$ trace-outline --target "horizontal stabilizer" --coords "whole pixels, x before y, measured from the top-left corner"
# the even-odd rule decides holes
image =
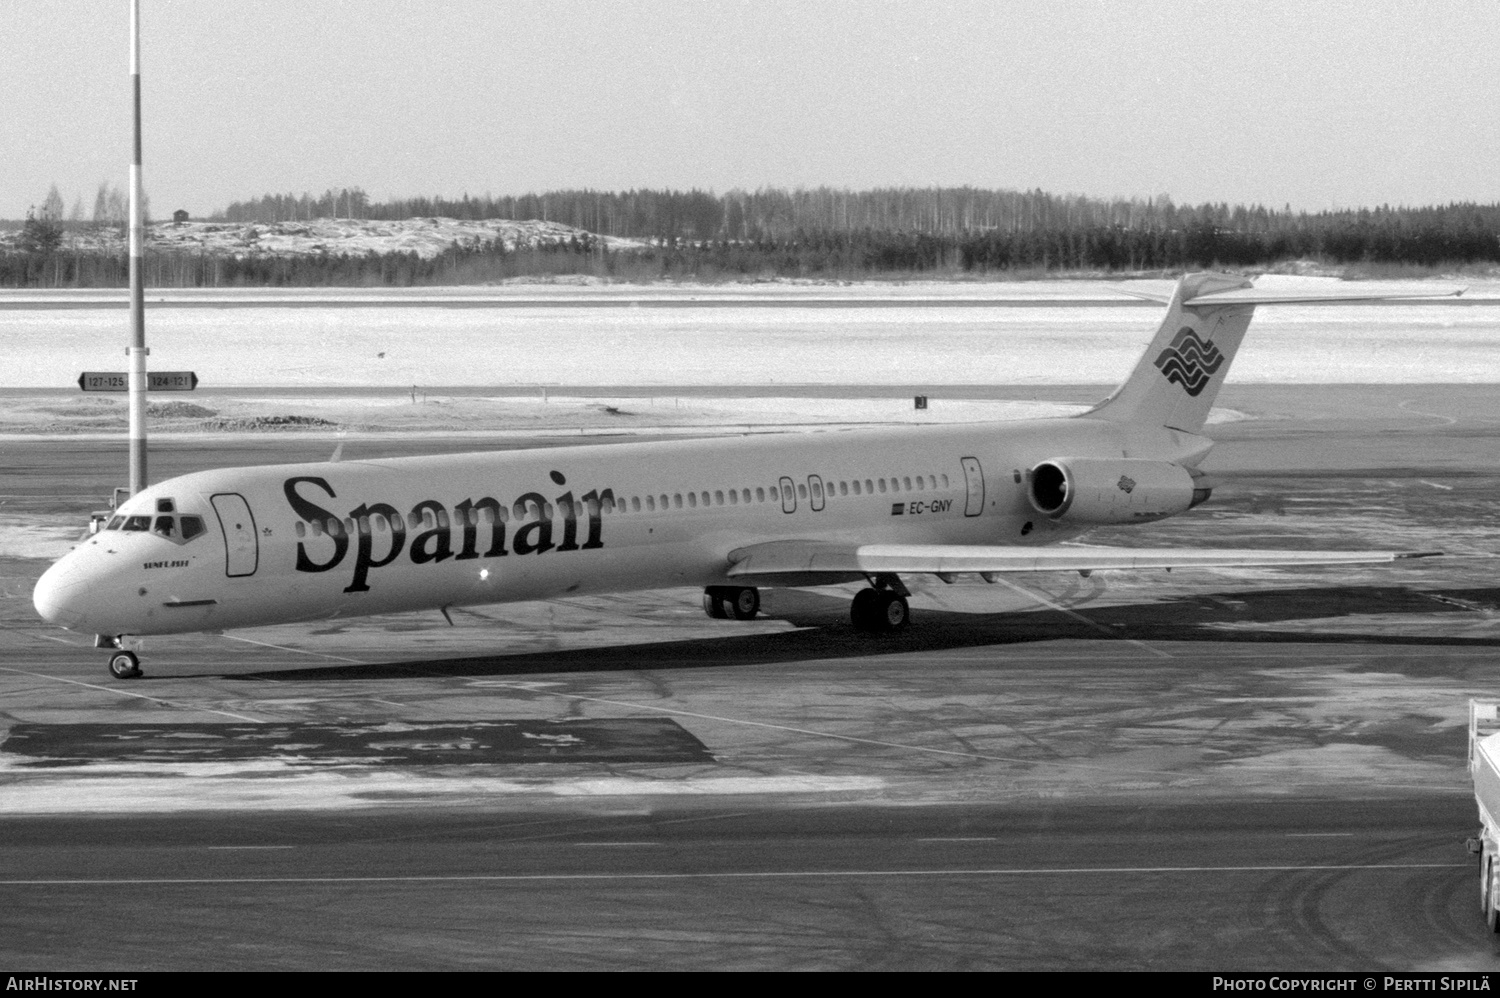
[[[1441,552],[1337,551],[1230,549],[1125,548],[1078,546],[1041,547],[909,544],[840,545],[817,542],[781,541],[748,546],[730,553],[729,578],[747,580],[772,576],[828,576],[836,578],[895,573],[980,573],[1182,568],[1310,566],[1384,563],[1407,558],[1434,556]]]
[[[1279,304],[1351,303],[1385,301],[1418,300],[1461,296],[1467,291],[1467,287],[1443,287],[1439,288],[1391,291],[1357,290],[1352,288],[1329,291],[1301,291],[1247,288],[1200,294],[1186,298],[1181,304],[1185,307],[1202,307],[1242,305]],[[1178,282],[1140,281],[1125,285],[1116,285],[1111,289],[1125,295],[1162,304],[1171,303]]]
[[[1178,282],[1174,281],[1137,281],[1127,285],[1114,285],[1111,290],[1133,297],[1163,304],[1170,304]]]
[[[1199,308],[1217,306],[1277,304],[1354,303],[1385,301],[1418,300],[1461,296],[1468,288],[1448,288],[1414,291],[1359,291],[1353,290],[1296,292],[1249,288],[1198,295],[1185,300],[1182,306]]]

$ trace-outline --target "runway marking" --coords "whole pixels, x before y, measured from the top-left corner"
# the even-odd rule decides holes
[[[1179,772],[1119,768],[1087,763],[1053,759],[1027,759],[997,756],[897,743],[752,720],[715,715],[674,708],[594,697],[557,691],[535,689],[525,685],[491,681],[485,681],[485,687],[509,687],[545,696],[552,696],[629,708],[655,711],[667,714],[770,729],[822,738],[826,738],[896,749],[972,759],[1040,766],[1050,766],[1100,771],[1109,773],[1166,777],[1179,777]]]
[[[63,677],[45,675],[10,667],[0,666],[0,670],[29,676],[35,678],[66,683],[104,692],[141,699],[179,709],[213,713],[256,724],[267,723],[260,719],[214,708],[184,704],[123,689],[103,686]]]
[[[522,687],[516,684],[489,682],[487,686],[511,686],[544,696],[552,696],[657,712],[769,729],[812,736],[899,749],[990,761],[1013,762],[1046,762],[1042,760],[1027,760],[983,755],[883,741],[751,720],[714,715],[674,708],[601,698],[563,692]]]
[[[225,638],[292,653],[301,654],[334,660],[354,664],[367,665],[372,663],[350,658],[283,646],[225,633],[218,636]]]
[[[0,628],[32,638],[47,640],[77,648],[85,646],[60,637],[37,632],[24,628],[19,628],[0,624]]]
[[[997,575],[996,581],[1058,612],[1062,613],[1115,640],[1122,640],[1161,658],[1174,659],[1172,655],[1136,639],[1124,638],[1117,632],[1051,600],[1037,592],[1006,579],[1003,575]]]
[[[1411,404],[1418,400],[1406,400],[1398,404],[1398,408],[1411,414],[1440,420],[1446,425],[1454,425],[1459,421],[1456,418],[1410,408]]]
[[[1426,480],[1418,480],[1420,484],[1424,484],[1436,489],[1448,491],[1453,491],[1455,487]]]
[[[965,842],[989,842],[998,841],[998,837],[989,836],[991,837],[928,837],[915,839],[917,842],[938,843]]]
[[[70,647],[84,647],[83,645],[61,638],[55,636],[43,634],[32,633],[27,635],[34,638],[52,641]]]
[[[530,882],[755,879],[798,879],[956,877],[1144,875],[1250,873],[1396,871],[1470,868],[1471,863],[1407,863],[1403,864],[1342,864],[1140,867],[1104,867],[852,870],[602,873],[548,874],[467,874],[445,875],[265,877],[195,878],[100,878],[16,879],[0,880],[0,886],[135,886],[271,884],[516,883]]]
[[[288,850],[296,848],[296,846],[290,845],[217,845],[205,847],[210,850],[243,851],[256,850]]]

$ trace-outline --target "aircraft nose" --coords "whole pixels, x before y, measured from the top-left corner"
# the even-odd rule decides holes
[[[36,610],[44,620],[73,630],[83,619],[83,610],[87,597],[87,581],[77,560],[71,556],[66,556],[46,570],[36,584],[33,593],[33,603]]]

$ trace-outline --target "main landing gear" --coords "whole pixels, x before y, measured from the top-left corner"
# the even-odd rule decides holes
[[[712,586],[706,588],[703,595],[703,607],[708,616],[715,619],[725,619],[730,618],[747,621],[756,618],[760,608],[760,600],[758,589],[751,587],[728,587]]]
[[[897,576],[876,576],[872,581],[874,587],[861,590],[855,595],[851,605],[851,621],[856,630],[874,633],[894,633],[905,629],[909,623],[910,613],[907,599],[909,593]]]
[[[866,588],[856,594],[851,605],[851,620],[856,630],[875,633],[891,633],[903,630],[909,624],[909,606],[905,598],[895,592]]]
[[[910,593],[896,575],[878,575],[871,579],[872,586],[856,593],[851,605],[851,620],[856,630],[872,633],[895,633],[903,630],[909,625],[910,615],[908,600]],[[759,589],[747,587],[709,586],[703,592],[703,607],[708,616],[715,619],[753,620],[757,617],[760,607]]]
[[[97,635],[95,641],[95,647],[113,649],[108,662],[108,670],[114,679],[125,679],[138,678],[143,674],[138,657],[134,652],[122,648],[120,638],[103,635]]]

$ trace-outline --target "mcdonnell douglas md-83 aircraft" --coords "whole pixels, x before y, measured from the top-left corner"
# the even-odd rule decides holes
[[[1211,484],[1197,468],[1213,444],[1200,433],[1257,304],[1437,297],[1460,293],[1264,293],[1240,277],[1200,273],[1183,277],[1171,294],[1130,292],[1168,305],[1167,317],[1126,382],[1105,401],[1077,417],[981,424],[866,429],[238,468],[189,474],[149,487],[125,501],[103,529],[50,567],[35,586],[34,606],[46,621],[95,635],[115,678],[140,676],[139,660],[123,638],[548,598],[561,595],[702,585],[705,610],[713,617],[754,618],[761,588],[867,581],[851,602],[852,623],[860,631],[897,631],[909,622],[904,574],[957,575],[1062,570],[1371,563],[1411,556],[1393,552],[1131,549],[1054,545],[1099,525],[1150,522],[1184,512],[1209,498]]]

